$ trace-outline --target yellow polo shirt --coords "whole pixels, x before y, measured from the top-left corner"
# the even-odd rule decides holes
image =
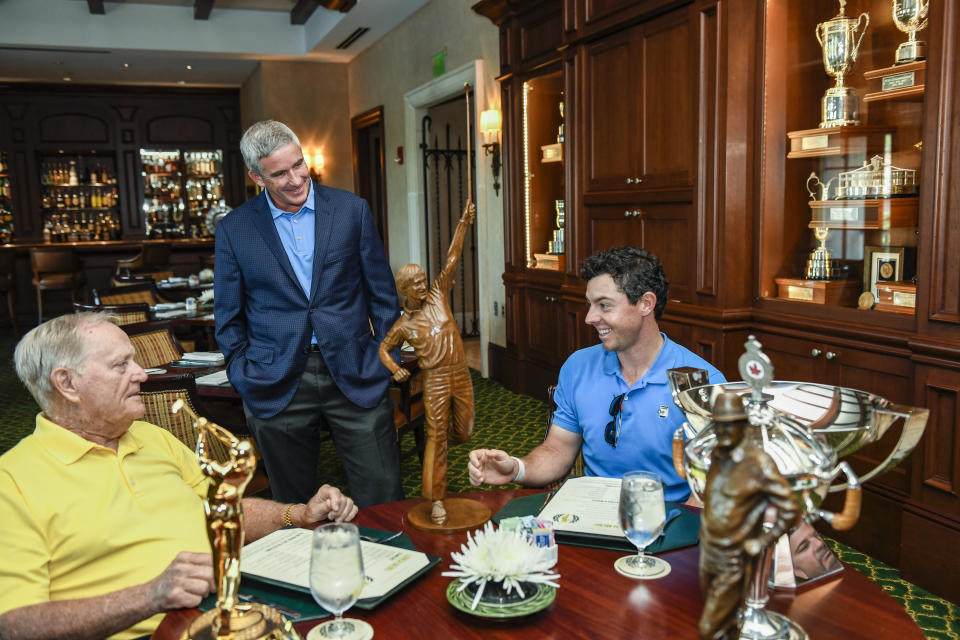
[[[135,422],[119,441],[118,452],[90,442],[38,415],[34,432],[0,458],[0,529],[3,533],[0,554],[0,613],[31,604],[100,595],[149,581],[159,575],[180,551],[210,552],[202,501],[207,483],[192,452],[166,430],[144,422]],[[160,613],[113,637],[127,639],[151,633],[163,617]]]

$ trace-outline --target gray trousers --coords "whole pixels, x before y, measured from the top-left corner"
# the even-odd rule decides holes
[[[346,473],[350,495],[358,506],[363,507],[402,499],[397,438],[393,420],[393,406],[388,392],[378,405],[370,409],[361,408],[346,398],[336,385],[320,353],[311,352],[298,388],[289,405],[275,416],[267,419],[257,418],[244,406],[248,426],[258,445],[275,501],[305,503],[313,496],[317,488],[319,440],[328,427]]]

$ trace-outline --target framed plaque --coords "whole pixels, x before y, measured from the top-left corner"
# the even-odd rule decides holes
[[[869,291],[874,295],[874,299],[878,299],[878,293],[877,284],[903,280],[904,256],[905,251],[903,247],[864,246],[864,291]]]

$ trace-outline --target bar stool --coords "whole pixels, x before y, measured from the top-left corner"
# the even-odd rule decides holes
[[[172,274],[170,267],[171,244],[167,243],[144,243],[138,255],[128,259],[121,259],[116,261],[115,276],[129,276],[137,274],[156,274],[165,277]]]
[[[13,248],[0,249],[0,292],[5,292],[11,324],[15,335],[19,335],[15,313],[16,291],[15,258],[15,253]]]
[[[77,257],[72,247],[66,247],[52,247],[32,248],[30,253],[33,276],[32,283],[36,290],[38,315],[38,324],[42,323],[42,295],[44,291],[59,290],[71,290],[71,302],[77,302],[76,291],[82,291],[86,281],[81,262]]]

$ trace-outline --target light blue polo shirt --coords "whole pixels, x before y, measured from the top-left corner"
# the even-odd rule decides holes
[[[711,383],[726,382],[722,373],[707,361],[661,334],[664,342],[653,364],[641,378],[630,387],[621,373],[617,354],[598,345],[577,351],[568,358],[562,367],[554,397],[557,407],[552,421],[557,427],[582,435],[586,475],[616,478],[631,470],[645,470],[658,473],[663,481],[666,501],[684,502],[690,494],[688,483],[677,474],[672,460],[672,436],[685,419],[681,410],[674,404],[666,374],[669,369],[686,366],[706,369]],[[622,423],[616,449],[604,440],[604,428],[611,420],[609,408],[613,398],[625,392],[621,413]]]
[[[311,290],[315,240],[314,186],[311,179],[308,196],[304,204],[298,212],[292,213],[281,210],[273,202],[266,191],[263,191],[282,245],[305,296],[309,299]],[[317,343],[317,337],[313,335],[310,342]]]

